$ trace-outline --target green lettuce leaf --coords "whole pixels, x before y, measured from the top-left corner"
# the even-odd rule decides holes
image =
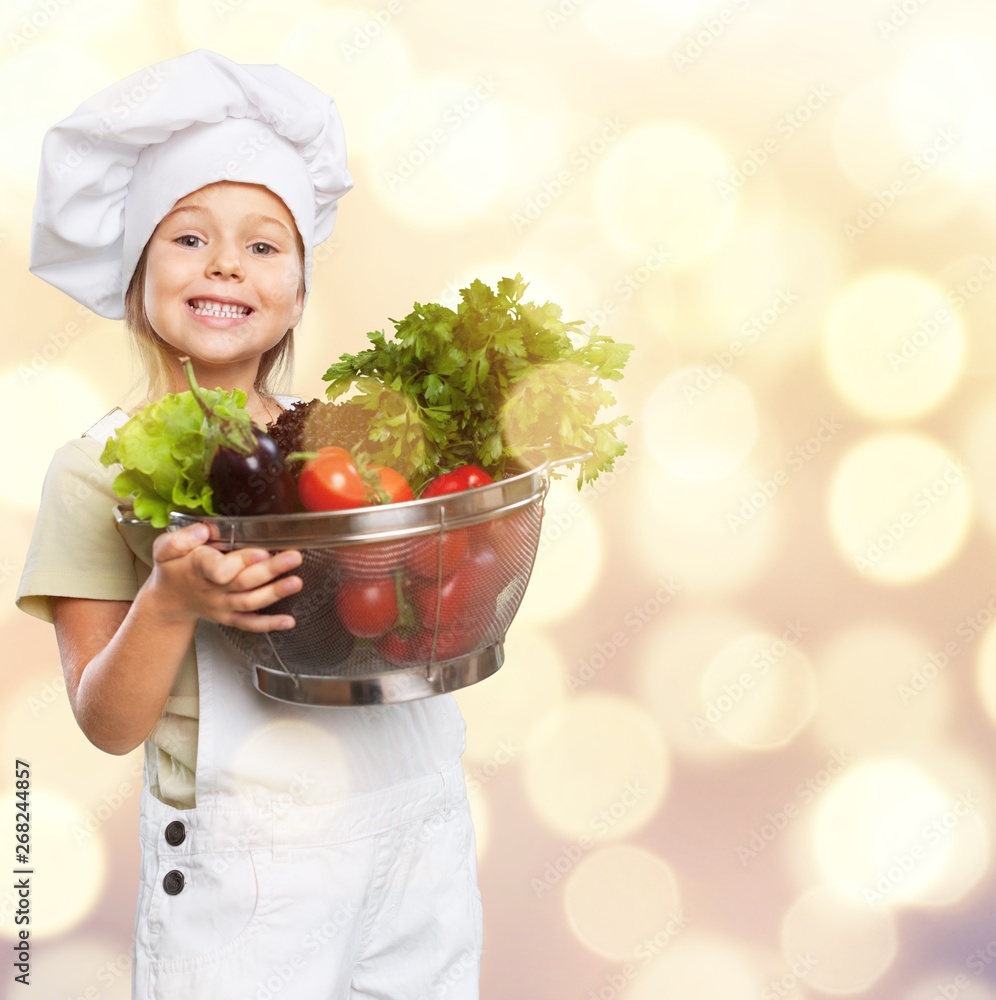
[[[112,484],[113,491],[123,499],[132,499],[136,517],[149,521],[156,527],[166,527],[172,510],[188,513],[215,514],[212,489],[208,483],[207,475],[218,441],[217,433],[191,391],[168,395],[144,408],[125,423],[106,442],[100,460],[106,467],[118,463],[123,468]],[[243,390],[200,389],[201,395],[215,413],[252,426],[245,407],[246,395]]]

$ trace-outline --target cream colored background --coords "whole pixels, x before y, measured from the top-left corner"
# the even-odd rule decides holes
[[[315,0],[6,0],[0,11],[0,259],[4,296],[0,365],[6,461],[0,483],[0,623],[3,629],[0,798],[11,818],[13,758],[33,764],[34,997],[126,997],[137,863],[138,754],[116,760],[89,747],[69,713],[52,632],[11,605],[50,452],[127,396],[135,383],[120,325],[96,318],[27,273],[30,216],[42,132],[84,98],[129,71],[202,46],[244,61],[283,63],[334,94],[344,119],[356,187],[343,201],[335,236],[318,255],[314,291],[301,332],[293,390],[318,396],[325,366],[418,301],[453,300],[463,283],[522,271],[533,294],[637,347],[619,394],[632,451],[612,482],[579,497],[567,483],[553,490],[534,579],[496,677],[459,695],[470,728],[466,764],[477,819],[486,925],[482,997],[732,1000],[849,995],[889,1000],[996,999],[992,913],[996,691],[994,402],[996,273],[996,9],[982,0],[726,0],[510,0],[502,4],[424,0],[349,5]],[[12,895],[0,889],[1,933],[10,936]]]

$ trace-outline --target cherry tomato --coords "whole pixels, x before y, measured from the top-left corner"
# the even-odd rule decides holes
[[[398,610],[395,582],[391,576],[367,580],[347,580],[340,584],[335,596],[335,607],[344,627],[357,638],[374,638],[388,631],[397,622]]]
[[[500,559],[493,549],[485,547],[472,553],[457,569],[454,573],[437,585],[435,580],[416,580],[411,591],[411,599],[419,620],[426,629],[435,629],[437,614],[439,631],[457,631],[475,629],[481,621],[489,624],[494,614],[496,597],[503,588]]]
[[[466,556],[469,548],[469,537],[466,529],[451,529],[441,533],[411,540],[405,560],[410,571],[417,576],[434,580],[447,577],[459,566]]]
[[[395,470],[388,467],[377,465],[371,465],[370,469],[376,472],[379,476],[381,489],[386,493],[389,498],[387,502],[394,503],[414,500],[413,491],[405,478]]]
[[[482,526],[490,529],[487,538],[488,544],[498,553],[504,568],[514,570],[528,568],[529,562],[536,548],[540,529],[541,507],[538,514],[535,506],[513,511],[493,520]],[[506,578],[506,582],[514,576],[514,572]]]
[[[441,475],[429,482],[420,494],[420,498],[429,498],[459,492],[468,489],[493,483],[494,479],[485,471],[476,466],[470,465],[464,465]]]
[[[373,644],[382,657],[389,662],[401,666],[426,664],[429,660],[433,635],[421,629],[411,634],[403,636],[393,630],[377,638]]]
[[[488,473],[476,466],[464,465],[441,475],[429,482],[420,494],[420,498],[428,498],[449,495],[493,483],[494,479]],[[475,549],[487,544],[491,531],[491,524],[487,522],[466,529],[470,549]]]
[[[442,662],[459,657],[465,656],[484,646],[486,629],[482,627],[464,629],[460,631],[440,631],[437,636],[433,656],[434,661]],[[432,632],[427,632],[430,650],[432,649]]]
[[[360,476],[353,458],[345,448],[327,447],[319,450],[318,457],[306,461],[298,477],[298,492],[302,504],[308,511],[324,511],[345,509],[366,506],[368,491]]]

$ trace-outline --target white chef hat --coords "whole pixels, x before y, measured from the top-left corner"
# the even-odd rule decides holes
[[[32,230],[30,271],[104,317],[120,320],[124,315],[124,296],[147,240],[177,200],[210,183],[227,180],[263,185],[281,198],[293,216],[305,247],[305,286],[310,289],[312,249],[332,234],[338,199],[352,187],[340,117],[332,99],[295,74],[277,65],[241,65],[208,50],[197,50],[138,71],[85,101],[74,113],[48,130],[44,139]]]

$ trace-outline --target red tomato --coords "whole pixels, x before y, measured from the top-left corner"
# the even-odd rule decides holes
[[[486,547],[474,552],[458,567],[456,571],[437,586],[435,580],[417,580],[412,587],[411,599],[422,626],[430,630],[435,629],[437,610],[439,631],[458,631],[476,629],[480,622],[489,623],[494,615],[496,597],[503,588],[500,561],[494,550]]]
[[[347,580],[340,584],[335,597],[336,610],[345,629],[358,638],[374,638],[388,631],[397,622],[398,610],[395,582],[391,576],[367,580]]]
[[[490,545],[498,553],[504,568],[515,570],[528,568],[529,562],[535,551],[539,535],[542,509],[531,507],[513,511],[482,526],[490,529],[487,538]],[[514,572],[505,580],[511,579]]]
[[[367,489],[360,476],[353,458],[345,448],[327,447],[319,450],[318,457],[305,462],[298,477],[298,492],[302,504],[308,511],[324,511],[357,508],[368,505]]]
[[[373,485],[364,480],[364,473],[359,469],[353,456],[344,448],[331,446],[319,448],[316,458],[307,461],[302,468],[297,481],[298,493],[302,504],[308,511],[326,511],[358,508],[381,502],[400,502],[414,499],[410,486],[401,474],[392,469],[377,465],[369,465],[368,470],[376,476],[377,484]],[[378,493],[378,485],[383,495]]]
[[[493,483],[494,479],[483,470],[476,466],[470,465],[464,465],[441,475],[429,482],[420,494],[420,498],[429,498],[459,492],[468,489]]]
[[[370,469],[376,472],[379,476],[381,489],[387,494],[390,499],[382,502],[394,503],[414,500],[413,491],[405,478],[394,469],[378,465],[371,465]]]
[[[466,656],[485,645],[484,636],[486,630],[482,627],[454,631],[440,631],[436,638],[436,642],[433,657],[435,662],[442,662],[459,657]],[[428,631],[429,646],[432,647],[432,633]]]
[[[432,636],[421,629],[410,635],[404,637],[396,631],[391,631],[381,636],[375,640],[375,647],[382,657],[389,662],[400,666],[417,665],[425,665],[429,660]]]
[[[465,529],[453,529],[429,536],[414,539],[410,542],[405,561],[410,571],[417,576],[434,580],[448,577],[461,563],[467,555],[469,544],[469,536]]]
[[[476,466],[465,465],[438,476],[427,484],[420,495],[420,499],[449,495],[493,483],[494,479],[488,473]],[[470,549],[479,548],[486,544],[491,532],[491,523],[484,523],[466,529]]]
[[[382,657],[391,663],[404,666],[426,665],[431,661],[442,662],[470,654],[485,645],[480,629],[455,632],[440,632],[436,638],[435,649],[433,653],[433,633],[431,629],[421,629],[411,635],[403,636],[393,630],[375,640],[375,647]]]

